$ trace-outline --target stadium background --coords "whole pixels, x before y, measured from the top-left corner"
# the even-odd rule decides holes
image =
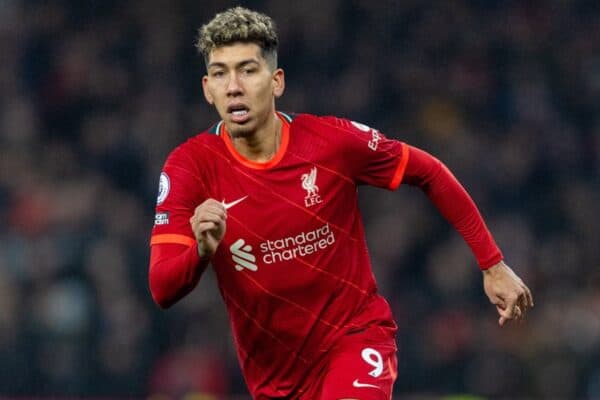
[[[349,117],[432,152],[447,163],[475,198],[508,261],[532,288],[537,302],[526,323],[499,330],[494,311],[483,294],[480,274],[469,251],[418,190],[405,187],[394,193],[366,188],[362,194],[363,211],[378,282],[399,320],[400,375],[395,387],[396,399],[420,399],[460,393],[500,399],[600,398],[600,236],[598,220],[600,156],[600,15],[598,1],[417,1],[305,0],[298,2],[270,1],[66,1],[2,0],[0,8],[0,395],[24,397],[243,399],[248,398],[236,363],[225,312],[210,274],[193,294],[165,313],[152,304],[147,285],[148,244],[160,167],[171,148],[218,119],[201,97],[202,60],[193,47],[196,29],[221,9],[240,3],[269,13],[278,23],[281,43],[280,64],[287,72],[287,89],[279,109]]]

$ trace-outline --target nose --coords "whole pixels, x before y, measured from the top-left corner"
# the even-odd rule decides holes
[[[240,84],[239,78],[237,73],[232,73],[228,82],[227,87],[227,95],[230,96],[236,96],[241,94],[242,92],[242,88]]]

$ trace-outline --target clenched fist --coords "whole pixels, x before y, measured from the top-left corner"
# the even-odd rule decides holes
[[[214,199],[208,199],[196,207],[193,215],[190,219],[190,224],[195,236],[197,242],[198,252],[201,258],[211,258],[215,253],[217,248],[224,236],[226,229],[227,210],[222,203]]]

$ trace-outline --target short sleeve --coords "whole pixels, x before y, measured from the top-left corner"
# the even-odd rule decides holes
[[[395,190],[401,183],[408,160],[409,155],[408,146],[401,141],[390,139],[377,130],[361,123],[344,119],[330,117],[328,122],[335,125],[340,143],[345,170],[349,171],[351,175],[358,184],[365,184]]]
[[[203,202],[206,198],[203,182],[195,168],[192,160],[183,149],[177,148],[170,155],[164,165],[159,178],[159,183],[155,217],[150,244],[173,243],[192,246],[196,243],[189,221],[196,207]]]

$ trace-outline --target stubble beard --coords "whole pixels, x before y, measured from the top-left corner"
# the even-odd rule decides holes
[[[267,118],[269,118],[268,112],[264,118],[259,115],[253,115],[249,120],[242,124],[231,122],[231,129],[227,128],[231,138],[233,139],[244,138],[250,138],[255,135],[261,125],[267,123]]]
[[[254,130],[248,120],[248,122],[242,125],[235,123],[233,123],[232,122],[233,126],[230,130],[228,127],[228,131],[232,139],[245,138],[251,137],[254,133],[256,131]]]

